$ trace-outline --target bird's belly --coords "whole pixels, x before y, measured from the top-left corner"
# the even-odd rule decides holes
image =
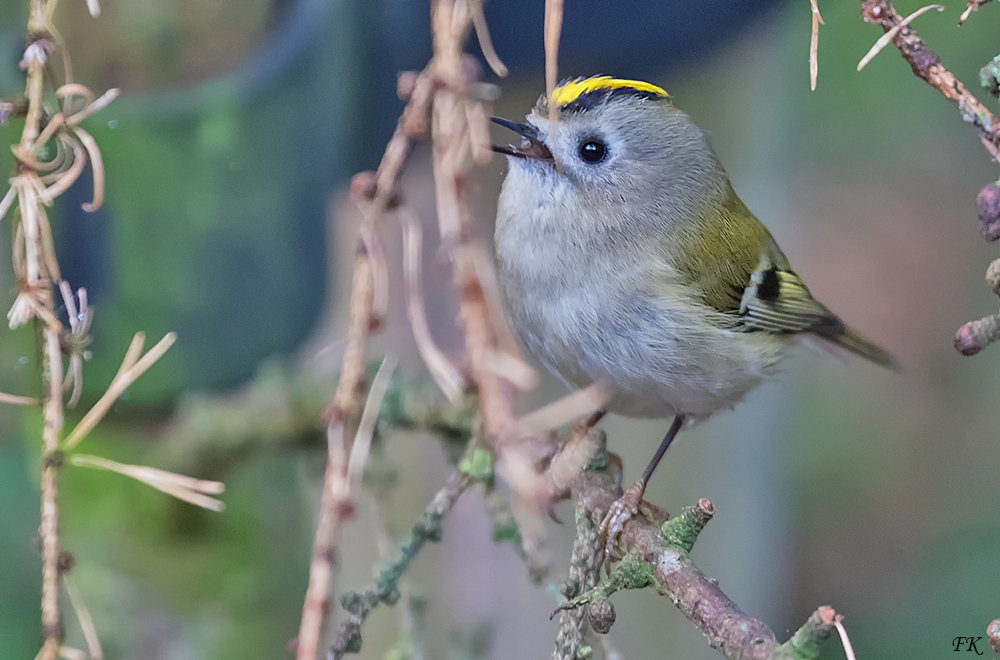
[[[769,373],[780,358],[784,342],[775,337],[740,332],[717,326],[718,319],[710,318],[715,312],[701,304],[683,300],[668,302],[647,297],[591,298],[585,287],[575,292],[564,291],[561,298],[555,300],[550,289],[527,294],[512,311],[514,324],[526,349],[571,386],[583,387],[600,380],[610,385],[612,396],[607,409],[627,416],[660,418],[679,413],[702,419],[721,409],[733,407]]]

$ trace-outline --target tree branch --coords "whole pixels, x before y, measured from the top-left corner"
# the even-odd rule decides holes
[[[422,517],[413,527],[409,539],[400,544],[394,560],[380,572],[375,583],[363,592],[345,592],[341,599],[342,606],[350,613],[350,617],[343,625],[327,655],[332,660],[340,660],[347,653],[359,653],[362,644],[361,627],[369,614],[380,604],[394,605],[400,597],[399,582],[413,560],[428,541],[437,541],[441,540],[443,519],[472,482],[470,476],[457,468],[426,508]]]
[[[959,109],[963,118],[975,126],[985,148],[995,161],[1000,157],[1000,121],[949,71],[943,66],[937,54],[930,49],[887,0],[862,0],[862,14],[865,21],[879,24],[887,34],[893,33],[892,42],[917,76],[939,91]],[[990,344],[1000,340],[1000,312],[966,323],[955,333],[954,346],[962,355],[973,356]],[[983,237],[990,242],[1000,239],[1000,186],[991,181],[982,188],[977,198],[978,214]],[[997,95],[996,59],[981,71],[981,83],[992,95]],[[997,274],[1000,270],[1000,260],[996,260],[988,269],[986,278],[994,293],[1000,294]],[[960,19],[960,24],[974,10],[984,3],[977,0],[968,0],[968,7]]]
[[[608,617],[607,597],[619,589],[653,587],[662,595],[672,600],[685,617],[697,625],[712,647],[731,660],[811,660],[818,656],[820,642],[828,638],[838,618],[832,607],[820,607],[786,644],[778,643],[774,632],[762,622],[749,616],[723,592],[715,580],[707,577],[691,560],[688,554],[698,534],[714,513],[711,502],[702,498],[696,506],[661,526],[640,515],[627,522],[619,545],[625,557],[615,565],[608,579],[563,606],[563,610],[587,605],[590,618],[596,618],[594,629],[606,632],[614,618],[613,613]],[[585,472],[572,485],[573,500],[594,526],[599,523],[612,503],[622,494],[610,475],[597,472]]]
[[[937,54],[926,45],[913,28],[902,24],[903,19],[891,3],[886,0],[863,0],[862,5],[862,14],[865,21],[880,25],[886,33],[898,28],[892,42],[910,66],[914,74],[929,84],[959,108],[964,119],[974,125],[984,139],[995,148],[1000,148],[1000,125],[994,115],[949,71],[943,66]]]

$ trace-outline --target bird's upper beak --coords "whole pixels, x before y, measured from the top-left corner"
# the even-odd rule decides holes
[[[491,121],[515,132],[523,138],[521,147],[508,146],[492,145],[493,151],[518,158],[536,160],[551,163],[555,161],[550,150],[538,137],[538,130],[529,124],[520,124],[496,117],[492,117]]]

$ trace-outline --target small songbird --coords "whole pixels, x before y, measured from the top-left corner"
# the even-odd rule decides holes
[[[611,391],[606,410],[632,417],[673,418],[672,425],[643,475],[607,513],[600,530],[607,543],[616,541],[628,519],[637,512],[650,474],[681,427],[733,406],[773,372],[796,339],[814,338],[887,367],[896,364],[888,353],[859,335],[812,295],[767,230],[738,197],[718,159],[691,118],[673,106],[664,90],[647,82],[602,77],[566,81],[553,91],[551,102],[557,106],[556,121],[550,121],[549,99],[543,95],[523,125],[496,118],[492,120],[521,136],[521,146],[493,146],[508,157],[509,167],[499,199],[495,236],[499,280],[513,325],[525,349],[571,386],[584,387],[600,381]]]

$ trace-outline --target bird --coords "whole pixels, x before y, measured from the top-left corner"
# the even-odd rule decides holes
[[[670,427],[640,478],[610,507],[598,530],[607,547],[618,540],[626,522],[638,512],[648,481],[679,430],[732,407],[774,373],[794,344],[817,342],[839,352],[847,351],[882,366],[897,368],[895,358],[850,327],[812,294],[768,230],[740,199],[701,129],[658,86],[645,81],[598,76],[562,81],[550,95],[542,95],[523,124],[496,117],[491,120],[521,136],[520,145],[493,145],[493,150],[507,156],[508,167],[498,200],[494,242],[498,280],[512,326],[523,348],[571,387],[582,388],[600,382],[610,395],[605,406],[589,419],[593,425],[607,412],[631,417],[672,419]]]

